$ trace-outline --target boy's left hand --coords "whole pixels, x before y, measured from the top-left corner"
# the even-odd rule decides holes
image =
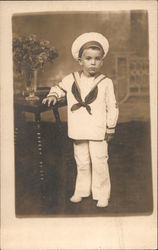
[[[108,142],[112,140],[114,136],[114,133],[105,133],[105,138],[104,139]]]

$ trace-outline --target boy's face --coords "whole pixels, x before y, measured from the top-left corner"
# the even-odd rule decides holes
[[[94,76],[99,72],[101,67],[102,67],[103,63],[103,54],[101,50],[92,48],[89,48],[84,50],[80,59],[79,58],[79,62],[83,69],[84,74],[88,76]]]

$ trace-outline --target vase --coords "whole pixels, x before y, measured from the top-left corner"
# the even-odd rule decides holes
[[[40,99],[38,98],[40,97],[36,96],[37,86],[37,76],[38,72],[37,70],[33,70],[32,74],[33,76],[30,82],[28,83],[30,84],[26,84],[26,89],[28,93],[28,94],[29,95],[24,98],[28,101],[35,101]]]

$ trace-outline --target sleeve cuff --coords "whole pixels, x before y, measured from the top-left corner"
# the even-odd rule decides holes
[[[53,92],[50,93],[46,96],[49,97],[53,96],[57,98],[58,98],[58,97],[57,93]]]
[[[106,132],[109,134],[114,134],[115,132],[115,128],[108,128],[107,126]]]

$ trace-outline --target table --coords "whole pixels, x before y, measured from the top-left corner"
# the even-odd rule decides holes
[[[14,116],[15,132],[14,130],[15,138],[15,149],[17,144],[18,138],[20,131],[20,127],[22,127],[24,122],[23,115],[25,112],[29,112],[34,114],[35,125],[36,129],[35,130],[36,135],[35,135],[37,143],[37,147],[39,156],[39,161],[38,168],[40,179],[40,186],[41,196],[43,200],[45,197],[45,164],[44,160],[43,149],[41,131],[41,123],[40,125],[41,119],[40,114],[49,110],[52,110],[56,120],[57,125],[60,126],[61,122],[58,110],[59,107],[62,107],[66,105],[66,100],[64,99],[59,102],[54,106],[47,107],[49,106],[42,104],[42,101],[44,97],[48,94],[50,88],[46,88],[43,92],[42,90],[37,91],[37,94],[40,100],[32,101],[25,100],[25,97],[20,94],[14,95]]]

